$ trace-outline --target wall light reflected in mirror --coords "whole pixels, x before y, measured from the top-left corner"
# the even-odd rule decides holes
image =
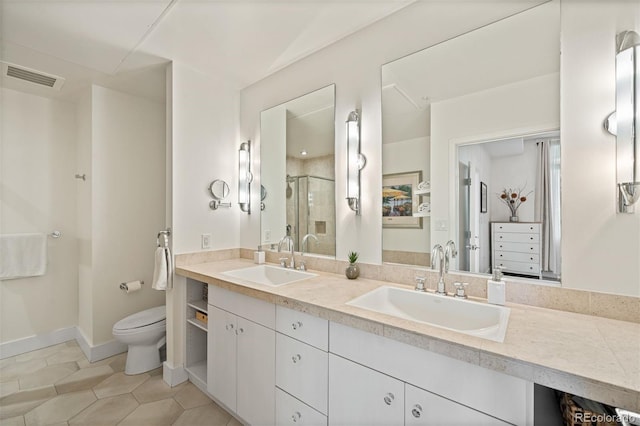
[[[239,167],[238,190],[238,202],[241,210],[250,214],[250,185],[253,179],[253,176],[251,172],[251,157],[250,140],[241,144],[239,150]]]
[[[359,216],[361,212],[360,191],[360,172],[366,163],[366,157],[360,153],[360,117],[358,109],[349,113],[346,123],[347,139],[347,200],[350,208]]]
[[[616,111],[606,118],[604,125],[606,130],[616,136],[616,156],[617,160],[616,175],[618,206],[618,213],[634,213],[635,205],[640,198],[640,146],[638,132],[640,132],[640,110],[638,103],[640,96],[640,36],[634,31],[625,31],[618,34],[616,38]]]

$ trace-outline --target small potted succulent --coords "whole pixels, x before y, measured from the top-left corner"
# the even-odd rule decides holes
[[[359,275],[360,271],[359,267],[356,263],[358,259],[358,252],[352,251],[348,253],[349,266],[345,269],[345,274],[348,279],[356,279]]]

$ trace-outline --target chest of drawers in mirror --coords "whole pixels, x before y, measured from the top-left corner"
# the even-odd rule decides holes
[[[542,230],[542,224],[538,222],[519,223],[507,222],[491,222],[492,248],[492,268],[503,267],[503,272],[535,276],[541,279],[542,265],[541,267],[542,253],[542,246],[541,242]]]

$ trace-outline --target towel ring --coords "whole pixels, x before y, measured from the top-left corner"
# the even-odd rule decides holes
[[[165,230],[161,231],[157,234],[157,238],[156,242],[158,247],[163,247],[168,248],[169,246],[169,242],[168,238],[171,234],[171,230],[172,229],[168,228]],[[163,245],[160,244],[160,237],[163,236]]]

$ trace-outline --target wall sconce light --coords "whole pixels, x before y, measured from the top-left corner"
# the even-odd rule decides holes
[[[239,150],[239,168],[238,191],[238,202],[241,210],[250,214],[250,185],[253,179],[253,176],[250,169],[251,167],[250,140],[241,144]]]
[[[616,175],[618,206],[618,213],[634,213],[634,205],[640,198],[640,109],[638,105],[640,98],[640,36],[635,31],[624,31],[616,36],[616,111],[607,117],[604,124],[606,130],[616,136],[616,152],[617,162]]]
[[[356,110],[350,113],[346,122],[347,138],[347,200],[350,208],[355,211],[356,215],[360,215],[361,204],[360,201],[360,172],[366,163],[366,157],[360,153],[360,119],[359,112]]]

